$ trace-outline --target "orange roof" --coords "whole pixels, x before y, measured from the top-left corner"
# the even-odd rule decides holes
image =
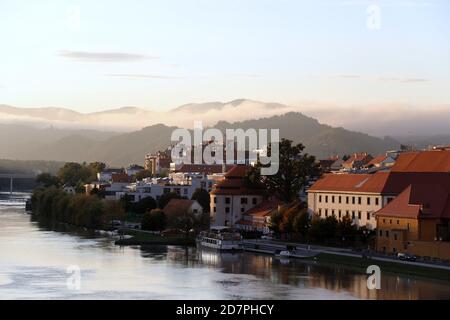
[[[380,193],[382,192],[389,174],[388,172],[378,172],[374,174],[329,174],[325,175],[310,187],[308,191],[325,191],[348,192]]]
[[[449,194],[448,190],[436,185],[422,184],[414,184],[408,186],[402,193],[383,208],[376,212],[376,216],[386,216],[412,218],[433,218],[450,217]]]
[[[262,186],[247,186],[245,183],[244,178],[249,167],[244,165],[236,165],[232,168],[225,174],[224,179],[215,185],[213,187],[211,194],[216,195],[261,195],[264,190]]]
[[[368,163],[367,162],[367,166],[374,165],[376,165],[381,163],[388,157],[385,155],[379,155],[377,156]]]
[[[392,167],[391,172],[450,172],[450,150],[433,150],[431,151],[412,152],[404,153],[400,154],[397,159],[396,164]]]
[[[367,161],[373,158],[368,154],[364,152],[362,153],[355,153],[350,156],[344,163],[346,164],[350,164],[354,162],[363,161]]]
[[[244,215],[248,215],[256,217],[262,217],[270,215],[273,211],[278,209],[278,204],[279,206],[282,202],[278,200],[274,199],[270,199],[262,202],[258,205],[245,212]]]
[[[181,199],[171,199],[166,205],[163,209],[164,213],[167,215],[175,214],[178,213],[189,210],[194,202],[195,202],[195,200]]]

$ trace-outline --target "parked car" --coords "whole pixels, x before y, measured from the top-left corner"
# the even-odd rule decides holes
[[[264,240],[273,240],[273,236],[269,234],[261,236],[261,239]]]
[[[412,255],[408,253],[398,253],[397,256],[398,259],[404,261],[415,261],[417,260],[416,256]]]

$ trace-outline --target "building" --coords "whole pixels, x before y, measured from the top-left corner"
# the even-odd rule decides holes
[[[264,189],[260,186],[248,186],[244,178],[249,167],[245,165],[236,165],[226,173],[223,180],[219,182],[214,186],[210,194],[211,198],[211,206],[210,210],[211,214],[211,225],[218,226],[235,226],[238,221],[242,219],[243,214],[263,201],[263,197]]]
[[[171,150],[170,148],[163,151],[159,151],[155,154],[151,155],[151,154],[146,155],[144,164],[144,168],[145,170],[149,170],[152,174],[153,175],[162,174],[169,171],[172,160],[171,157]]]
[[[369,163],[373,158],[370,154],[369,154],[365,152],[361,153],[356,153],[352,154],[349,158],[342,163],[342,167],[343,169],[348,171],[361,169]]]
[[[144,170],[144,167],[134,164],[125,169],[126,174],[131,177],[131,176],[135,175],[140,172]]]
[[[411,184],[395,199],[377,212],[376,211],[377,227],[378,225],[376,247],[377,251],[385,253],[394,254],[400,252],[405,252],[419,256],[426,256],[450,261],[450,193],[448,187],[437,184]]]
[[[312,185],[308,190],[308,206],[310,214],[316,214],[323,218],[330,216],[335,216],[339,221],[345,216],[351,217],[354,223],[359,227],[366,226],[371,229],[376,228],[376,222],[374,212],[379,211],[389,199],[384,196],[383,190],[389,173],[381,172],[373,174],[327,174]]]
[[[335,171],[339,171],[341,168],[343,161],[338,157],[340,156],[334,156],[329,158],[320,160],[318,161],[321,169],[323,173],[329,173]]]
[[[278,211],[281,204],[280,200],[274,199],[269,199],[261,201],[261,203],[247,211],[242,215],[242,219],[238,221],[235,225],[236,228],[247,232],[260,232],[266,234],[270,233],[270,219],[273,213]]]
[[[310,212],[323,217],[334,214],[338,219],[348,212],[351,217],[360,218],[354,221],[359,226],[369,223],[371,228],[376,228],[376,221],[374,216],[367,221],[370,212],[377,211],[394,199],[410,185],[415,183],[428,184],[440,184],[450,188],[450,150],[435,150],[431,151],[411,152],[400,153],[394,165],[387,171],[382,171],[371,174],[326,174],[308,189],[308,205]]]
[[[371,169],[369,168],[383,169],[392,167],[395,163],[395,159],[389,156],[385,155],[379,155],[374,158],[369,162],[367,163],[365,167]]]
[[[182,213],[186,212],[191,213],[197,216],[201,216],[203,213],[203,209],[199,203],[195,200],[181,199],[171,199],[163,209],[164,212],[166,216],[171,216]]]
[[[99,182],[110,182],[112,178],[112,175],[115,174],[124,173],[124,171],[123,169],[113,168],[110,168],[106,169],[101,172],[97,173],[97,178]]]

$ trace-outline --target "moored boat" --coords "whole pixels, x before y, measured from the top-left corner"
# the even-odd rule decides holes
[[[242,250],[242,236],[238,233],[228,227],[211,227],[210,231],[205,231],[201,232],[197,238],[197,246],[216,250],[221,251],[233,251]]]

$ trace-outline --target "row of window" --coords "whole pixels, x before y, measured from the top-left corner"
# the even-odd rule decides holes
[[[319,195],[319,203],[323,202],[328,203],[330,199],[332,204],[337,202],[337,203],[341,204],[343,200],[344,197],[345,199],[345,203],[349,205],[351,200],[351,204],[356,204],[361,205],[362,203],[362,198],[361,196],[355,197],[357,196],[344,196],[346,197],[341,196],[337,196],[331,195],[333,196],[325,195]],[[372,197],[367,197],[366,200],[367,205],[371,205],[372,201]],[[375,196],[375,205],[379,206],[379,198]]]
[[[249,198],[245,197],[241,197],[240,199],[240,203],[243,204],[248,204]],[[231,197],[225,197],[225,204],[230,204],[231,202]],[[257,198],[255,197],[253,198],[252,199],[252,205],[257,205]],[[214,197],[214,203],[217,203],[217,197]]]
[[[342,210],[337,210],[319,209],[319,215],[322,217],[328,217],[329,215],[334,216],[340,219],[342,218],[344,214]],[[358,211],[358,212],[346,210],[345,212],[345,216],[350,217],[350,213],[352,219],[357,219],[361,220],[363,215],[361,211]],[[371,219],[371,212],[366,212],[366,219],[369,220]],[[336,214],[337,211],[337,216]]]

